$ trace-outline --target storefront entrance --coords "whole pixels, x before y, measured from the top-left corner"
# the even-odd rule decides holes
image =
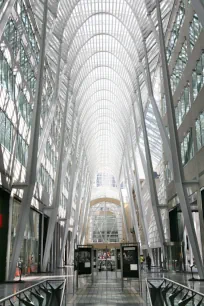
[[[166,269],[170,271],[178,271],[182,272],[185,271],[185,263],[184,248],[184,244],[182,243],[171,242],[167,244],[165,244],[166,256],[166,260],[165,265],[166,263]]]
[[[21,262],[22,270],[22,274],[28,274],[33,273],[38,271],[39,261],[39,247],[40,219],[40,215],[36,210],[30,209],[29,217],[27,221],[26,227],[24,233],[24,240],[22,245],[20,254],[19,258],[19,262]],[[17,226],[19,218],[20,211],[21,205],[20,201],[13,199],[12,213],[11,236],[11,245],[10,254],[12,254],[13,245],[16,235]],[[16,276],[19,276],[19,270],[16,266]]]

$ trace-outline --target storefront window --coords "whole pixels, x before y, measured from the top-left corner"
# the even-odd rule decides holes
[[[32,272],[37,272],[38,264],[39,242],[39,233],[40,229],[39,226],[40,214],[34,210],[30,209],[29,217],[24,233],[24,239],[23,244],[21,248],[20,259],[22,260],[23,264],[23,274],[28,274]],[[11,255],[14,242],[16,235],[17,226],[19,218],[20,210],[21,206],[20,202],[14,199],[13,204],[12,216],[11,239]],[[18,276],[18,270],[17,268],[16,273]]]

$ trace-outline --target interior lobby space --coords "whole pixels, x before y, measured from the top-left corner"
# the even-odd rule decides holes
[[[204,0],[0,0],[0,306],[47,306],[102,305],[200,306],[204,305],[204,30]]]

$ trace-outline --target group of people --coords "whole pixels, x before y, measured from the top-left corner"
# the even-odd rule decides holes
[[[151,256],[150,258],[149,253],[146,258],[146,262],[148,270],[149,271],[151,271]],[[145,259],[143,255],[140,255],[140,259],[141,269],[142,271],[144,269],[144,265]]]

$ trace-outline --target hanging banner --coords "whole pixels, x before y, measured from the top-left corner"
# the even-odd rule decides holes
[[[87,274],[91,274],[92,272],[91,261],[92,263],[92,248],[78,248],[78,275]]]
[[[139,261],[138,250],[138,246],[134,245],[135,246],[122,246],[122,253],[123,267],[123,271],[122,271],[124,279],[125,278],[139,278]]]

